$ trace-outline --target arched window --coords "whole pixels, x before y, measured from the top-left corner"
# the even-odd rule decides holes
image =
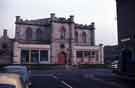
[[[79,32],[75,31],[75,42],[78,42],[78,33]]]
[[[26,39],[28,40],[32,40],[32,30],[29,26],[26,31]]]
[[[42,31],[39,27],[36,32],[36,37],[37,35],[36,39],[38,40],[42,40]]]
[[[60,30],[61,34],[60,37],[63,41],[65,38],[65,36],[66,30],[64,26],[62,26]]]
[[[83,32],[82,34],[82,38],[83,42],[86,42],[86,32]]]

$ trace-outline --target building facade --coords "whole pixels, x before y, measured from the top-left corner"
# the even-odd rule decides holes
[[[133,0],[116,0],[117,6],[117,15],[118,31],[118,40],[119,46],[122,50],[122,48],[126,48],[130,50],[132,53],[132,59],[134,59],[135,57],[135,10],[134,12],[135,6],[135,1]]]
[[[103,47],[101,46],[96,46],[95,43],[95,27],[94,23],[89,24],[91,25],[86,25],[78,24],[74,22],[74,16],[71,16],[68,18],[67,19],[62,17],[56,17],[54,13],[51,13],[49,18],[32,20],[24,20],[19,17],[21,16],[16,16],[16,20],[15,25],[16,23],[16,29],[14,47],[14,63],[20,63],[25,64],[29,63],[34,64],[103,64],[104,60],[103,59]]]

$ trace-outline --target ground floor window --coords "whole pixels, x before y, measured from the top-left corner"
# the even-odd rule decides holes
[[[97,51],[89,50],[79,50],[77,51],[76,52],[76,57],[78,62],[79,60],[79,63],[86,63],[84,62],[89,63],[90,62],[91,63],[95,62],[98,58],[97,54],[98,56],[98,52]]]
[[[48,61],[48,51],[46,50],[41,50],[40,53],[40,61]]]
[[[29,50],[24,49],[22,50],[21,51],[21,61],[24,65],[24,63],[28,63],[29,61]]]
[[[77,51],[76,54],[77,58],[82,58],[83,56],[83,52],[81,51]]]
[[[34,63],[35,64],[44,62],[48,62],[49,61],[48,56],[48,50],[37,50],[39,49],[35,50],[27,49],[22,49],[21,52],[21,61],[23,64]]]
[[[96,56],[96,51],[76,51],[76,54],[77,58],[95,58]]]
[[[31,50],[31,62],[34,63],[38,63],[39,61],[39,50]]]

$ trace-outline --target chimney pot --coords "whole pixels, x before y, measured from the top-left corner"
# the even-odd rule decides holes
[[[16,16],[16,21],[17,23],[20,19],[20,16]]]
[[[73,23],[74,19],[74,15],[70,15],[70,19]]]
[[[4,29],[3,34],[3,36],[7,36],[7,29]]]
[[[55,18],[55,13],[51,13],[50,16],[52,19]]]

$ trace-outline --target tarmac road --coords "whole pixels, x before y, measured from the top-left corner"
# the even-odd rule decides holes
[[[32,72],[32,88],[133,88],[133,86],[130,81],[129,83],[123,80],[116,78],[114,74],[112,74],[111,70],[107,69],[82,69],[80,70],[59,70],[43,71],[38,71],[40,70],[36,71],[36,70]]]

